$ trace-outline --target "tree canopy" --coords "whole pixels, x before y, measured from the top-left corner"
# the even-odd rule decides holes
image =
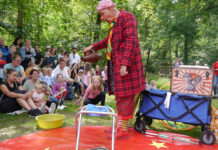
[[[138,22],[138,27],[139,39],[144,62],[145,64],[146,56],[146,50],[151,47],[151,58],[149,64],[149,71],[154,72],[158,72],[161,66],[171,66],[176,56],[180,57],[185,64],[194,65],[196,60],[200,61],[201,65],[207,64],[212,67],[213,62],[217,61],[218,56],[217,41],[217,33],[218,29],[217,12],[218,4],[216,0],[135,0],[113,0],[117,5],[117,9],[124,9],[134,14]],[[22,37],[22,39],[31,39],[33,45],[38,44],[41,50],[44,51],[46,45],[51,45],[55,47],[69,51],[74,44],[78,45],[81,55],[84,48],[93,43],[106,37],[108,32],[109,25],[105,22],[101,22],[100,17],[96,10],[97,5],[99,0],[0,0],[0,14],[1,18],[0,23],[0,37],[5,40],[6,45],[10,45],[16,37]],[[102,66],[106,63],[106,58],[97,63]],[[106,51],[100,51],[105,55]]]

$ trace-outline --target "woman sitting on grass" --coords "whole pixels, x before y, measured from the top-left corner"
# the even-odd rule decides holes
[[[84,106],[82,105],[92,104],[96,105],[97,104],[101,101],[101,106],[104,106],[105,104],[105,94],[103,85],[103,81],[101,77],[97,76],[94,76],[92,80],[92,82],[88,87],[86,90],[86,91],[82,99],[82,103],[80,109]],[[81,99],[77,100],[78,101],[81,101],[79,100]],[[80,102],[76,102],[78,103]]]
[[[41,112],[36,106],[31,99],[29,99],[32,94],[32,91],[28,92],[25,91],[22,86],[17,81],[17,74],[16,70],[12,69],[8,69],[7,68],[6,73],[7,78],[0,83],[0,113],[7,113],[22,109],[23,108],[27,110],[29,116],[34,117],[42,114]]]

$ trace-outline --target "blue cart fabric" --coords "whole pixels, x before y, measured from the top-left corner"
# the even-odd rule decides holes
[[[210,101],[209,97],[195,95],[189,94],[181,94],[183,93],[172,94],[170,104],[170,108],[165,110],[164,103],[168,91],[164,90],[148,90],[150,91],[145,91],[143,92],[143,96],[141,100],[139,110],[138,112],[142,114],[144,118],[145,117],[149,117],[155,119],[165,120],[172,121],[181,122],[189,124],[198,125],[210,124]]]

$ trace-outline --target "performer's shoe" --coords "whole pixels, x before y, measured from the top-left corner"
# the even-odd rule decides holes
[[[129,135],[128,130],[124,131],[121,127],[117,129],[117,133],[115,133],[115,134],[116,137],[114,138],[119,139],[128,139],[129,137]],[[111,133],[106,137],[111,138],[112,138],[112,134]]]

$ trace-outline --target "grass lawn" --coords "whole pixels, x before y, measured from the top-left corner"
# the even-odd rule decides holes
[[[0,128],[0,141],[4,141],[4,140],[23,135],[35,132],[42,130],[37,127],[37,123],[34,118],[27,117],[27,113],[22,113],[24,114],[14,116],[6,114],[0,114],[0,123],[1,121]],[[75,105],[75,101],[66,101],[67,108],[61,111],[58,111],[58,113],[64,114],[66,117],[64,121],[63,127],[74,126],[75,120],[74,118],[77,111],[79,107]],[[199,138],[201,133],[201,131],[200,127],[198,127],[188,131],[174,131],[166,128],[160,124],[158,120],[154,120],[152,125],[148,129],[156,130],[157,131],[167,131],[171,132],[180,133],[194,137]],[[98,117],[92,118],[94,117],[84,115],[83,118],[83,125],[97,125],[110,126],[112,122],[111,117],[107,116],[103,117]],[[115,109],[115,103],[114,96],[108,96],[107,94],[106,103],[106,104]],[[133,127],[134,126],[135,118],[128,124]],[[213,100],[213,105],[217,108],[218,108],[218,104],[214,102],[217,100]]]
[[[37,127],[37,123],[35,119],[27,116],[27,113],[24,113],[20,115],[14,115],[14,116],[6,114],[0,114],[0,141],[2,141],[15,137],[35,132],[42,130]],[[65,101],[65,105],[67,105],[67,106],[64,110],[60,111],[57,112],[66,116],[65,120],[64,121],[63,127],[74,126],[75,120],[75,115],[78,110],[79,107],[75,105],[75,100],[71,101]],[[201,129],[200,126],[188,131],[176,131],[169,129],[166,128],[160,124],[158,120],[154,120],[152,124],[152,126],[147,128],[158,131],[167,131],[176,133],[180,133],[194,137],[199,138],[201,133]],[[94,117],[83,115],[83,125],[96,125],[111,126],[112,120],[113,119],[109,116],[101,117]],[[114,98],[114,96],[108,96],[107,94],[106,99],[106,105],[108,105],[113,108],[116,112],[116,106]],[[160,88],[160,86],[169,81],[168,79],[162,79],[157,82],[157,87]],[[217,98],[216,100],[213,100],[212,105],[216,108],[218,108]],[[129,126],[133,127],[134,126],[135,118],[129,122]],[[163,88],[165,89],[169,89],[169,85]],[[182,127],[185,124],[181,124]]]

